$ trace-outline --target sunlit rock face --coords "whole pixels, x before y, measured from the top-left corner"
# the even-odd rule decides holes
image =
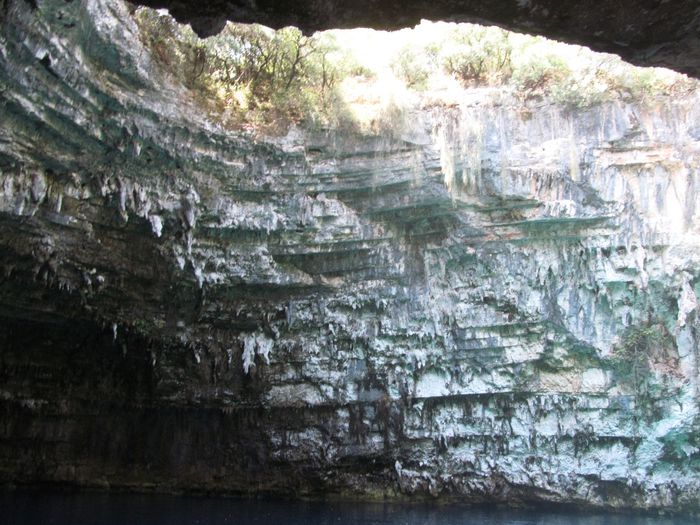
[[[512,30],[536,34],[588,46],[599,51],[612,52],[640,65],[669,67],[697,77],[700,72],[700,47],[698,37],[700,5],[697,0],[591,0],[573,1],[551,0],[406,0],[399,2],[388,0],[358,0],[351,2],[339,0],[259,0],[255,2],[239,0],[216,0],[205,2],[194,0],[137,0],[138,4],[168,8],[179,20],[190,24],[201,35],[211,35],[219,32],[227,20],[258,23],[277,28],[290,25],[300,27],[308,32],[326,29],[364,27],[389,30],[415,26],[421,19],[494,24]]]
[[[551,501],[596,506],[697,510],[700,498],[697,295],[700,291],[699,210],[700,112],[697,95],[678,100],[661,98],[645,105],[609,104],[579,113],[544,103],[535,107],[491,103],[484,92],[458,106],[417,110],[390,138],[292,128],[284,137],[267,139],[221,129],[154,69],[124,3],[98,0],[70,2],[10,2],[2,20],[0,165],[0,480],[5,483],[59,482],[86,486],[376,498],[437,498],[464,501]]]

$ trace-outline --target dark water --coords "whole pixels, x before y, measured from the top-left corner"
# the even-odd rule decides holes
[[[697,519],[644,517],[607,514],[578,514],[562,512],[497,510],[456,506],[398,505],[346,503],[316,503],[269,501],[246,501],[227,499],[121,494],[87,493],[68,493],[37,491],[0,491],[0,525],[7,525],[214,525],[218,524],[265,525],[512,525],[692,525],[697,525]]]

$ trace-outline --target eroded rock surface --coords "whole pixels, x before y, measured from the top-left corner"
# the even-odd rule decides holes
[[[395,137],[369,137],[334,131],[290,131],[285,137],[264,139],[219,128],[153,65],[124,3],[99,0],[68,2],[10,2],[2,20],[0,164],[0,481],[7,483],[48,482],[147,489],[458,499],[462,501],[548,501],[600,506],[697,510],[700,499],[697,296],[700,292],[699,209],[700,112],[697,96],[640,105],[615,103],[576,113],[544,103],[537,107],[490,103],[486,92],[456,107],[418,110]]]

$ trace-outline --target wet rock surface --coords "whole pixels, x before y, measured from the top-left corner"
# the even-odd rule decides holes
[[[266,138],[223,130],[153,66],[124,3],[92,0],[85,2],[10,2],[2,20],[0,165],[0,480],[4,483],[52,482],[145,490],[194,490],[295,495],[458,499],[462,501],[548,501],[597,506],[697,510],[700,497],[697,298],[700,272],[698,201],[700,139],[697,95],[640,104],[614,103],[576,112],[544,103],[536,107],[490,102],[486,92],[457,107],[426,108],[410,115],[405,126],[390,137],[362,136],[339,131],[291,129],[284,137]]]

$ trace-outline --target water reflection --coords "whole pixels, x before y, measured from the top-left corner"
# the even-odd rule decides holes
[[[8,525],[202,525],[232,524],[271,525],[523,525],[690,525],[697,522],[689,518],[664,518],[603,514],[582,515],[560,512],[490,510],[485,508],[443,507],[424,505],[392,505],[376,504],[263,501],[242,501],[233,499],[181,497],[150,495],[89,493],[62,493],[38,491],[0,492],[1,523]]]

